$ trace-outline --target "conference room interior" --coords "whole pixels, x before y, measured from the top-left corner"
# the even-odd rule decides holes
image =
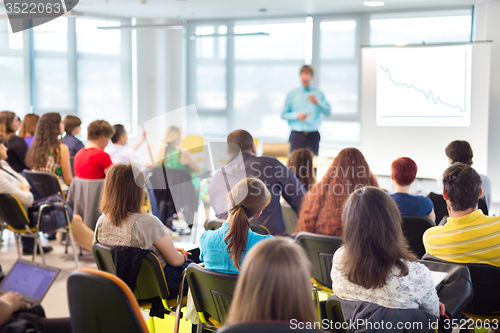
[[[184,146],[205,172],[206,183],[227,161],[226,138],[233,130],[246,129],[253,137],[257,155],[275,156],[285,166],[289,153],[290,124],[281,117],[287,93],[301,86],[300,70],[304,64],[315,68],[311,85],[322,92],[331,107],[330,115],[321,115],[319,155],[313,158],[317,182],[321,180],[337,155],[343,148],[354,147],[361,151],[383,191],[394,193],[390,164],[398,157],[408,156],[418,165],[417,177],[410,187],[410,194],[426,196],[431,192],[442,193],[442,174],[450,165],[444,149],[455,139],[470,142],[474,154],[472,167],[480,174],[489,176],[492,187],[488,216],[497,216],[500,212],[500,154],[498,149],[500,110],[500,1],[448,0],[387,0],[373,7],[360,0],[329,1],[325,0],[255,1],[248,2],[224,0],[81,0],[67,14],[33,28],[12,33],[4,1],[0,6],[0,110],[11,110],[22,119],[31,112],[40,115],[51,112],[79,117],[82,121],[79,139],[87,146],[87,126],[101,118],[112,124],[123,124],[128,134],[128,148],[146,139],[135,152],[154,166],[165,131],[170,125],[182,129]],[[60,268],[60,273],[41,304],[48,318],[69,317],[67,279],[76,269],[73,251],[60,238],[51,240],[41,235],[41,243],[55,248],[44,256],[47,265]],[[188,233],[177,235],[173,244],[190,249],[198,248],[207,220],[218,219],[208,200],[199,200],[193,226]],[[18,258],[14,233],[4,227],[0,252],[0,266],[6,275]],[[93,253],[77,248],[79,268],[97,269]],[[155,319],[156,330],[171,331],[174,326],[173,315],[163,320]],[[181,318],[181,332],[191,332],[191,324]],[[22,259],[31,260],[31,256],[21,255]],[[142,315],[149,321],[148,311]]]

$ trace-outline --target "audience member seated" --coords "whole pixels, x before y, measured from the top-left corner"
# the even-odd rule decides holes
[[[368,302],[389,308],[404,309],[422,309],[436,316],[444,314],[444,306],[439,301],[432,276],[428,268],[418,262],[415,256],[410,253],[401,228],[401,216],[395,202],[383,191],[374,187],[368,186],[357,190],[351,194],[346,203],[342,218],[344,226],[343,245],[334,255],[331,276],[333,282],[332,289],[335,295],[344,300]]]
[[[301,183],[306,191],[309,191],[312,186],[316,183],[316,178],[315,171],[313,165],[313,153],[309,150],[304,148],[300,148],[293,151],[288,158],[287,163],[287,167],[294,173],[297,178]]]
[[[75,136],[80,133],[81,127],[81,122],[80,118],[71,115],[67,115],[63,120],[64,124],[64,132],[65,130],[64,143],[68,146],[70,153],[70,157],[74,157],[78,151],[85,147],[83,143]]]
[[[457,140],[452,142],[447,146],[445,151],[451,165],[454,163],[459,162],[471,166],[473,163],[472,159],[473,157],[473,152],[470,144],[466,141]],[[482,182],[482,187],[483,193],[482,198],[485,199],[487,205],[489,209],[491,209],[492,201],[492,189],[491,182],[488,176],[480,174]],[[442,182],[438,185],[441,186]]]
[[[417,172],[417,165],[413,160],[407,157],[402,157],[395,160],[391,165],[391,179],[393,183],[395,193],[390,195],[397,204],[402,216],[418,216],[427,217],[434,222],[435,220],[435,215],[432,202],[428,197],[413,195],[409,194],[410,190],[410,185],[415,181]]]
[[[94,241],[107,246],[123,246],[134,247],[153,251],[157,256],[163,266],[171,297],[177,297],[182,272],[188,265],[186,252],[182,249],[175,248],[166,228],[158,218],[152,215],[143,213],[144,189],[146,181],[144,175],[138,167],[130,164],[115,164],[109,171],[106,177],[101,199],[101,209],[103,213],[97,222]]]
[[[59,179],[62,190],[67,190],[73,179],[70,162],[70,156],[68,147],[58,138],[64,131],[64,125],[61,120],[60,113],[45,113],[40,119],[35,133],[35,137],[31,147],[28,152],[26,158],[26,163],[31,170],[53,173]]]
[[[229,163],[223,169],[225,174],[220,170],[214,175],[211,182],[208,190],[212,204],[218,217],[224,219],[227,215],[227,208],[226,203],[227,195],[231,188],[241,180],[247,177],[254,177],[259,179],[264,182],[271,195],[271,201],[268,206],[264,209],[262,215],[257,219],[252,220],[250,224],[261,225],[268,229],[271,235],[282,235],[286,229],[281,210],[280,201],[281,195],[288,202],[295,212],[298,213],[305,191],[301,183],[291,171],[274,157],[264,156],[256,157],[256,147],[252,136],[246,130],[236,130],[228,135],[227,140],[228,146],[227,150],[230,157]],[[242,161],[237,157],[241,151]]]
[[[37,123],[40,117],[38,115],[34,114],[27,114],[22,121],[20,127],[19,133],[19,137],[23,138],[28,146],[30,148],[33,141],[35,132],[36,131]]]
[[[470,165],[457,162],[448,168],[443,175],[443,196],[447,203],[449,215],[446,224],[428,229],[424,234],[423,241],[427,253],[444,260],[460,263],[485,263],[500,267],[500,217],[487,217],[478,207],[478,199],[482,196],[481,177]]]
[[[146,167],[147,161],[139,155],[138,155],[136,151],[145,140],[146,138],[146,132],[142,133],[141,139],[136,144],[131,147],[127,147],[128,137],[127,132],[124,126],[120,124],[113,125],[114,133],[111,139],[112,144],[107,146],[105,150],[109,155],[114,165],[120,163],[126,164],[131,163],[137,165],[143,171]]]
[[[33,195],[30,191],[30,187],[28,182],[24,177],[20,175],[11,168],[6,161],[7,155],[7,149],[4,144],[5,140],[4,136],[0,134],[0,194],[13,194],[21,203],[26,211],[33,203]],[[75,240],[78,244],[80,246],[90,251],[92,247],[93,231],[85,226],[80,216],[75,213],[72,218],[71,224]],[[32,254],[34,249],[34,239],[30,237],[22,237],[23,253],[25,255]],[[43,248],[45,252],[50,252],[53,248],[49,246]]]
[[[350,194],[356,190],[365,186],[378,186],[377,180],[371,172],[369,167],[362,153],[357,148],[345,148],[339,152],[321,181],[312,187],[305,197],[302,206],[297,224],[297,232],[304,231],[333,236],[342,236],[342,224],[341,219],[343,208],[345,201]]]
[[[70,318],[46,318],[30,313],[17,312],[27,305],[23,302],[22,297],[19,293],[12,292],[8,292],[0,296],[0,331],[4,329],[8,332],[19,332],[20,327],[23,325],[22,320],[28,323],[24,329],[28,332],[35,332],[44,333],[71,333],[72,330]],[[7,328],[10,324],[13,327]]]
[[[105,120],[96,120],[89,125],[87,130],[89,143],[86,148],[81,149],[75,156],[74,161],[74,168],[75,176],[84,179],[104,179],[109,169],[113,164],[109,155],[104,150],[108,144],[110,139],[114,133],[113,127]]]
[[[283,239],[264,240],[250,250],[242,267],[226,322],[228,324],[264,322],[275,321],[289,324],[293,319],[298,323],[313,323],[318,321],[318,313],[311,295],[310,262],[302,249],[296,244]]]
[[[200,242],[201,251],[200,260],[205,262],[205,268],[222,273],[238,274],[246,253],[252,247],[258,242],[265,239],[274,237],[270,235],[260,235],[254,232],[250,228],[250,220],[259,218],[264,208],[270,203],[271,195],[263,182],[256,178],[247,178],[240,181],[231,191],[228,195],[228,200],[229,216],[219,229],[215,230],[206,231],[201,235]]]
[[[29,148],[25,141],[20,137],[15,134],[19,129],[20,125],[20,119],[16,115],[16,114],[10,111],[0,111],[0,134],[3,134],[6,140],[5,145],[9,148],[7,162],[16,172],[20,172],[28,168],[25,163],[26,154]]]

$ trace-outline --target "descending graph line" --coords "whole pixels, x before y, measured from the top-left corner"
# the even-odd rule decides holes
[[[424,95],[428,100],[432,100],[432,102],[436,105],[438,103],[460,110],[460,112],[465,112],[465,111],[462,107],[458,105],[454,105],[444,102],[438,95],[437,99],[431,89],[428,93],[418,88],[412,84],[408,85],[407,83],[398,83],[394,81],[390,72],[389,68],[385,68],[381,65],[379,65],[383,72],[387,74],[390,81],[396,86],[404,86],[409,89],[413,89],[418,92]]]

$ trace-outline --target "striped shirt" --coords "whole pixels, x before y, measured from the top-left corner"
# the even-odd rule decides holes
[[[479,209],[467,215],[459,218],[448,218],[447,223],[443,226],[439,226],[430,228],[424,233],[423,240],[427,253],[444,260],[460,263],[485,263],[500,267],[500,217],[491,217],[485,216]]]

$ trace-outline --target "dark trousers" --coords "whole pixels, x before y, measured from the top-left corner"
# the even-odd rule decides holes
[[[297,149],[301,148],[305,148],[311,151],[317,156],[319,152],[320,135],[318,131],[312,132],[300,132],[292,130],[289,138],[290,146],[290,153]]]

